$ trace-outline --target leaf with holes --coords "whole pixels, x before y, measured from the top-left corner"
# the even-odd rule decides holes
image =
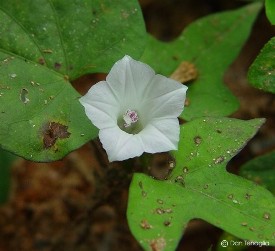
[[[187,94],[188,104],[181,116],[186,120],[190,120],[197,117],[206,116],[226,116],[237,110],[239,105],[237,100],[223,83],[223,75],[228,67],[238,55],[242,47],[249,35],[254,21],[261,7],[261,3],[255,3],[239,9],[211,15],[200,19],[188,26],[176,40],[169,43],[161,42],[150,36],[148,45],[141,59],[152,66],[157,72],[167,76],[172,74],[181,62],[189,63],[193,64],[197,72],[197,77],[190,85]],[[190,75],[193,71],[193,77],[196,75],[191,68]]]
[[[20,1],[13,0],[9,1],[0,0],[0,121],[0,147],[31,160],[38,161],[51,161],[62,158],[67,153],[79,147],[89,140],[97,136],[98,131],[86,117],[84,110],[78,100],[80,96],[69,82],[84,74],[98,72],[107,72],[116,60],[127,54],[138,58],[143,49],[145,41],[145,32],[143,20],[137,0],[123,0],[118,3],[110,0],[76,0],[72,1],[54,0]]]
[[[249,69],[248,76],[249,82],[255,87],[259,89],[261,89],[268,92],[275,93],[275,59],[274,61],[275,53],[275,37],[274,37],[269,40],[269,41],[263,48]]]
[[[267,241],[275,245],[274,229],[275,225],[275,207],[273,194],[263,188],[249,181],[225,171],[225,165],[246,143],[256,132],[263,122],[262,118],[249,121],[223,118],[206,118],[204,119],[197,119],[182,126],[179,150],[173,153],[177,164],[166,181],[155,180],[143,174],[135,174],[130,187],[127,215],[131,231],[145,250],[175,250],[184,230],[191,219],[200,218],[241,238],[258,241]]]

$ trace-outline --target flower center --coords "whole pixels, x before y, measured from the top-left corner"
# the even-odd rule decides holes
[[[138,134],[142,129],[143,131],[143,126],[141,122],[141,117],[139,117],[138,112],[134,110],[128,109],[127,109],[125,113],[120,115],[117,120],[117,124],[121,130],[122,130],[127,133],[132,134]]]
[[[123,119],[125,123],[124,122],[124,127],[126,128],[137,122],[139,120],[137,112],[133,110],[128,109],[123,116]]]

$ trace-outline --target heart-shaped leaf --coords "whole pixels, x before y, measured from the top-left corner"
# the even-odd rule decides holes
[[[275,245],[275,238],[274,233],[275,221],[274,217],[275,213],[274,198],[270,192],[245,179],[226,172],[225,165],[244,145],[255,133],[264,120],[258,119],[247,121],[242,121],[234,119],[210,119],[198,119],[185,124],[181,130],[181,138],[178,151],[174,153],[176,161],[176,166],[166,181],[155,180],[143,174],[135,174],[130,189],[127,215],[131,231],[145,250],[175,250],[184,229],[190,220],[196,218],[203,219],[241,238],[258,241],[267,241]]]
[[[67,153],[79,147],[89,140],[97,136],[98,131],[86,117],[84,110],[78,100],[80,96],[71,85],[69,81],[87,73],[100,72],[107,72],[116,60],[127,54],[138,58],[143,49],[145,41],[145,32],[143,20],[137,0],[124,0],[117,2],[106,0],[83,0],[65,1],[61,0],[9,1],[0,0],[0,7],[0,129],[0,144],[2,148],[34,161],[51,161],[62,158]]]
[[[161,42],[152,37],[149,37],[149,43],[141,59],[150,65],[158,72],[167,76],[171,75],[182,61],[192,63],[197,71],[197,78],[191,83],[187,93],[188,105],[181,116],[186,120],[204,116],[226,116],[237,110],[239,105],[237,100],[223,83],[223,77],[224,73],[228,67],[238,55],[242,46],[248,37],[254,21],[261,7],[261,3],[253,3],[237,10],[214,14],[200,19],[188,26],[176,40],[169,43]]]

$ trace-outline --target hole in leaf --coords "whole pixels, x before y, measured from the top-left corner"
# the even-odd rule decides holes
[[[29,93],[27,89],[26,88],[22,88],[24,89],[21,89],[20,94],[20,100],[25,104],[26,104],[30,101],[27,97],[28,92]]]

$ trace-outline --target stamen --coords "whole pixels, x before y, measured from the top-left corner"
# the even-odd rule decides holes
[[[138,115],[136,111],[130,110],[128,109],[123,116],[124,121],[125,123],[124,122],[124,127],[128,127],[132,125],[132,124],[137,122],[139,118],[138,119]]]

